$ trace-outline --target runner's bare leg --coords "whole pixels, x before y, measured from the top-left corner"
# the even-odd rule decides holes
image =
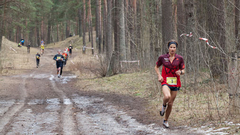
[[[172,109],[173,103],[177,95],[177,91],[171,91],[171,96],[169,102],[168,100],[168,104],[165,116],[165,120],[168,120],[169,117]]]
[[[165,86],[162,86],[162,89],[164,97],[163,100],[163,104],[166,105],[169,101],[171,97],[171,93],[169,87],[167,85],[163,85]]]

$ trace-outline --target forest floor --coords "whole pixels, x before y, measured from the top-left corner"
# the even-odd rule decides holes
[[[221,116],[212,113],[207,119],[202,112],[206,112],[209,115],[208,111],[203,111],[201,107],[193,108],[197,105],[191,105],[202,100],[195,100],[193,96],[197,94],[190,92],[187,97],[184,90],[180,91],[173,110],[169,120],[170,128],[166,129],[162,124],[163,118],[159,116],[159,104],[161,104],[161,92],[157,89],[158,85],[154,85],[153,80],[155,79],[150,71],[146,71],[124,74],[120,74],[110,77],[101,78],[97,76],[99,69],[93,70],[97,62],[97,56],[92,56],[88,49],[87,54],[83,55],[79,44],[79,40],[76,36],[57,43],[48,45],[45,50],[45,52],[40,61],[40,67],[36,69],[35,56],[36,52],[40,52],[38,48],[31,48],[30,54],[27,53],[26,47],[18,48],[16,43],[11,42],[3,38],[3,50],[1,54],[1,59],[0,92],[0,134],[5,134],[9,135],[16,134],[54,134],[85,134],[89,135],[94,134],[174,134],[178,135],[193,134],[239,134],[240,126],[239,121],[236,116],[232,115],[220,120],[216,118],[219,118],[226,113],[220,113]],[[63,76],[57,79],[55,61],[52,60],[58,49],[63,49],[71,43],[73,44],[73,56],[69,59],[67,64],[63,69]],[[221,99],[227,98],[223,93]],[[203,91],[202,96],[206,96]]]

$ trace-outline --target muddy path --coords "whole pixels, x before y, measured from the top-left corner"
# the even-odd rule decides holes
[[[57,79],[55,63],[52,59],[56,51],[53,49],[47,49],[41,59],[39,68],[35,68],[23,74],[8,76],[1,76],[0,85],[0,135],[11,135],[22,134],[26,135],[30,134],[49,135],[55,135],[59,134],[68,135],[78,135],[83,134],[87,135],[104,134],[102,135],[111,134],[182,134],[198,134],[202,133],[182,127],[174,127],[174,121],[169,123],[173,125],[170,129],[163,128],[162,121],[159,117],[147,115],[149,114],[144,109],[147,103],[144,99],[120,95],[94,92],[85,92],[78,88],[74,87],[77,76],[72,73],[63,71],[63,76]]]

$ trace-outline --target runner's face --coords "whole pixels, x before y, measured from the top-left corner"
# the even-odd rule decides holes
[[[175,44],[171,44],[169,47],[169,53],[171,54],[175,54],[176,52],[176,45]]]

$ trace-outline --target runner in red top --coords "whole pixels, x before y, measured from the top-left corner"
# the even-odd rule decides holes
[[[184,61],[182,57],[182,56],[176,54],[176,51],[178,44],[175,40],[172,40],[168,42],[168,47],[169,51],[167,54],[163,55],[161,55],[156,63],[155,70],[158,76],[158,81],[161,82],[162,86],[163,96],[164,94],[163,102],[163,106],[160,111],[160,115],[163,116],[166,111],[166,113],[165,118],[163,122],[163,124],[167,129],[169,126],[169,125],[167,121],[171,112],[174,100],[175,100],[177,93],[181,86],[180,75],[182,75],[185,73],[184,68],[185,68]],[[160,73],[159,68],[162,64],[163,65],[162,70],[162,76]]]

